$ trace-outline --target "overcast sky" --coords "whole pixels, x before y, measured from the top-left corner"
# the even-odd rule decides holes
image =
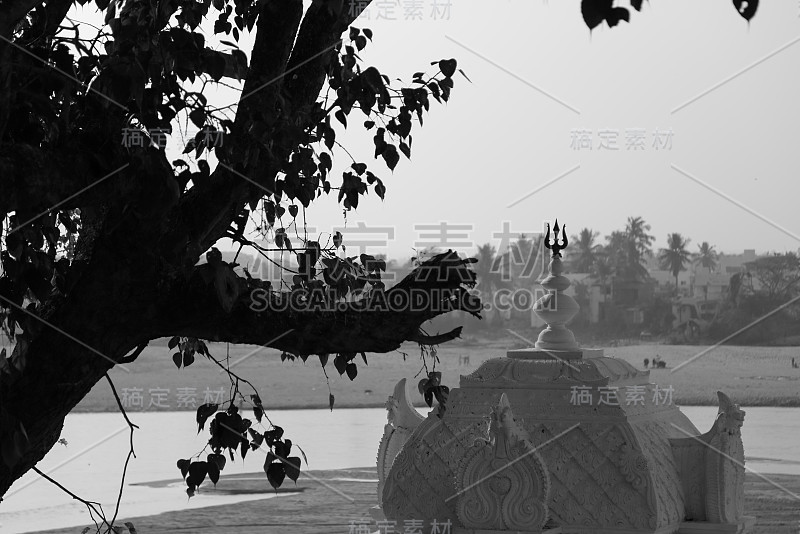
[[[387,246],[369,249],[393,257],[409,257],[413,248],[437,243],[425,235],[438,233],[414,225],[467,225],[450,238],[465,253],[488,241],[500,249],[504,220],[512,232],[539,232],[544,221],[558,217],[572,235],[587,226],[605,235],[624,226],[627,216],[642,216],[652,227],[657,247],[665,246],[667,233],[679,232],[692,239],[692,249],[705,240],[723,252],[799,250],[800,244],[800,193],[797,148],[800,143],[800,76],[800,5],[796,2],[763,2],[750,25],[736,13],[729,0],[652,0],[613,30],[603,25],[590,34],[581,17],[579,1],[498,0],[494,1],[459,0],[448,7],[446,0],[404,0],[397,2],[376,1],[353,25],[374,30],[374,41],[360,56],[388,76],[410,80],[412,72],[431,69],[430,61],[454,57],[473,83],[457,75],[450,104],[433,105],[422,129],[415,128],[411,162],[403,158],[393,174],[372,157],[371,134],[360,129],[361,113],[355,111],[349,132],[340,135],[357,160],[373,163],[373,171],[384,180],[388,191],[384,203],[371,193],[347,219],[348,226],[393,227],[393,240],[384,232],[353,239],[387,240]],[[309,211],[309,225],[324,233],[345,222],[334,195],[316,202]],[[348,156],[337,153],[339,172],[350,163]],[[639,149],[628,147],[639,137]]]

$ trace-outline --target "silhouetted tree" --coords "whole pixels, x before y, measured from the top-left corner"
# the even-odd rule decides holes
[[[800,258],[793,252],[782,254],[775,254],[761,257],[747,264],[747,268],[752,275],[760,284],[760,290],[764,293],[768,300],[777,304],[785,302],[797,294],[800,287]]]
[[[367,193],[383,199],[387,188],[375,168],[356,160],[337,178],[330,172],[338,138],[354,109],[373,141],[377,162],[392,171],[411,151],[411,134],[434,102],[448,102],[458,69],[453,58],[433,62],[430,73],[417,72],[405,86],[357,57],[373,37],[370,29],[350,27],[358,13],[345,0],[281,1],[216,0],[96,2],[107,18],[97,37],[59,32],[73,1],[11,0],[3,3],[0,15],[0,226],[2,236],[0,298],[7,330],[16,342],[12,355],[0,354],[0,494],[44,457],[58,439],[65,416],[113,366],[134,361],[152,339],[170,336],[176,366],[190,366],[196,353],[216,362],[202,339],[269,346],[302,358],[318,354],[323,366],[330,358],[338,372],[354,379],[358,354],[391,352],[408,340],[431,346],[457,337],[461,330],[427,337],[419,327],[434,316],[476,304],[468,289],[475,281],[473,271],[452,252],[432,257],[411,276],[386,291],[380,278],[386,262],[371,256],[345,257],[340,233],[321,243],[292,229],[300,210],[333,191],[344,210],[354,209]],[[273,288],[269,281],[237,275],[214,245],[223,238],[264,253],[263,242],[291,257],[298,266],[289,288]],[[205,407],[234,430],[211,426],[214,455],[249,441],[248,422],[236,413],[233,397],[228,407]],[[244,82],[233,112],[215,107],[190,83],[215,84],[226,77]],[[183,145],[185,159],[168,161],[161,138],[188,121],[200,131]],[[416,290],[431,297],[423,307],[387,308],[375,304],[388,294]],[[200,22],[209,16],[215,18],[214,31],[231,51],[222,53],[207,45]],[[317,290],[325,297],[325,312],[287,307]],[[275,486],[296,472],[276,459],[267,479]],[[255,34],[249,62],[236,43],[246,30]],[[270,448],[282,443],[280,436],[257,432]],[[258,221],[257,238],[247,232],[250,219]],[[253,395],[254,413],[264,413],[257,394]],[[186,480],[192,492],[199,475]],[[265,308],[254,308],[257,293]],[[210,469],[204,461],[194,471]]]
[[[677,297],[679,288],[678,281],[678,276],[680,272],[685,270],[685,266],[690,260],[691,254],[686,248],[689,243],[690,239],[685,239],[678,233],[670,233],[667,239],[667,248],[661,248],[659,255],[659,260],[661,268],[668,270],[673,274],[675,281],[675,294]]]
[[[714,247],[707,242],[705,241],[698,245],[699,251],[693,254],[693,259],[694,263],[708,269],[710,273],[716,268],[718,257],[718,255]]]

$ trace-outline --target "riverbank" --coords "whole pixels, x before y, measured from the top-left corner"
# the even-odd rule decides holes
[[[650,379],[664,388],[673,387],[673,402],[680,405],[717,405],[716,390],[723,390],[741,406],[800,406],[800,369],[790,367],[792,358],[800,359],[800,347],[679,346],[644,344],[633,346],[605,348],[605,355],[624,359],[642,370],[645,357],[651,361],[657,356],[667,363],[667,369],[651,369]],[[110,372],[118,390],[129,411],[155,411],[194,410],[201,404],[228,398],[230,382],[217,366],[200,356],[190,368],[176,369],[164,339],[151,344],[128,369],[115,368]],[[255,384],[267,409],[327,408],[329,396],[328,384],[317,357],[280,362],[280,351],[256,347],[210,344],[210,350],[216,358],[229,361],[233,371]],[[354,381],[338,374],[331,363],[327,367],[330,389],[335,398],[335,407],[382,407],[398,379],[406,376],[413,385],[425,374],[418,346],[408,343],[399,351],[388,354],[368,354],[368,365],[357,359],[358,375]],[[472,344],[458,339],[439,348],[436,370],[441,371],[445,385],[457,387],[460,374],[469,374],[487,359],[502,356],[510,348],[520,348],[525,345],[509,335],[509,339],[481,340]],[[101,381],[77,407],[76,412],[105,412],[118,410],[113,395],[106,381]],[[246,385],[242,387],[246,396],[251,393]],[[414,401],[423,407],[421,397]]]
[[[343,470],[313,471],[302,474],[296,485],[287,480],[277,498],[247,501],[237,504],[171,512],[145,517],[123,518],[120,524],[130,520],[140,534],[163,534],[179,532],[190,532],[194,534],[311,534],[349,534],[351,522],[365,521],[377,531],[376,524],[369,516],[368,510],[376,503],[377,475],[374,468],[356,468]],[[769,475],[769,482],[747,472],[745,479],[745,514],[757,517],[758,521],[751,534],[797,534],[800,523],[800,502],[773,484],[780,485],[796,495],[800,493],[800,476]],[[216,488],[208,484],[202,487],[202,492],[232,495],[270,492],[263,472],[222,476]],[[36,534],[75,534],[80,528],[41,531]],[[181,481],[173,480],[147,484],[154,487],[164,487]]]

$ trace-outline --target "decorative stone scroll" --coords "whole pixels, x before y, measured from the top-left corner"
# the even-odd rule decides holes
[[[388,398],[386,404],[388,422],[384,428],[384,433],[380,443],[377,456],[378,494],[379,501],[383,493],[383,487],[391,465],[405,443],[416,428],[426,419],[418,413],[408,399],[406,391],[406,381],[405,377],[396,384],[393,395]]]
[[[508,399],[504,393],[492,413],[488,439],[478,439],[470,452],[466,456],[460,470],[456,475],[456,486],[458,490],[457,514],[465,533],[475,532],[488,533],[513,532],[540,533],[548,518],[547,502],[549,497],[550,484],[548,472],[540,455],[531,442],[527,434],[515,421]]]
[[[685,495],[686,522],[682,524],[681,533],[700,532],[743,532],[752,519],[743,516],[744,453],[741,432],[745,413],[722,392],[718,392],[719,412],[714,424],[708,432],[697,437],[676,438],[669,440],[677,463]]]

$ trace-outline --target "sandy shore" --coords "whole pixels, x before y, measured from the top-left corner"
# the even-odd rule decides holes
[[[181,532],[206,534],[349,534],[351,521],[367,520],[372,527],[376,526],[367,511],[376,503],[377,476],[374,468],[355,468],[343,470],[312,471],[302,474],[296,485],[287,480],[278,498],[250,501],[238,504],[172,512],[146,517],[123,518],[121,524],[131,520],[139,534],[163,534]],[[797,534],[800,529],[800,501],[775,486],[779,485],[796,495],[800,493],[800,476],[770,475],[768,481],[748,473],[745,482],[745,513],[759,518],[755,528],[750,534]],[[207,483],[202,492],[222,494],[259,494],[272,491],[267,485],[263,472],[222,476],[216,488]],[[72,528],[43,531],[37,534],[76,534],[81,528]],[[175,481],[161,481],[147,485],[161,487]],[[402,524],[397,528],[402,533]]]
[[[800,369],[791,368],[791,357],[800,358],[800,347],[676,346],[647,344],[635,346],[605,348],[605,355],[623,359],[642,370],[645,357],[651,361],[658,355],[669,367],[650,370],[650,381],[674,390],[673,401],[680,405],[717,405],[716,390],[722,390],[741,406],[800,406]],[[129,412],[192,410],[205,402],[213,402],[220,391],[227,399],[230,384],[225,374],[201,356],[190,368],[175,369],[168,348],[160,340],[147,348],[130,367],[131,373],[115,368],[110,372]],[[317,357],[281,362],[279,351],[248,346],[227,346],[223,344],[210,344],[211,351],[218,359],[228,357],[234,371],[252,382],[258,389],[266,409],[327,408],[329,389]],[[368,365],[357,359],[358,375],[354,381],[341,377],[329,363],[330,386],[337,407],[382,407],[399,379],[405,377],[414,385],[421,377],[422,364],[418,347],[407,343],[398,352],[387,354],[368,354]],[[441,371],[444,384],[457,388],[460,375],[470,374],[488,359],[504,356],[509,348],[522,348],[512,340],[496,339],[473,344],[458,339],[439,348],[436,370]],[[100,381],[77,407],[76,412],[104,412],[118,410],[113,395],[105,381]],[[422,406],[422,396],[415,396],[412,400]],[[251,392],[246,386],[243,392],[248,396]]]

